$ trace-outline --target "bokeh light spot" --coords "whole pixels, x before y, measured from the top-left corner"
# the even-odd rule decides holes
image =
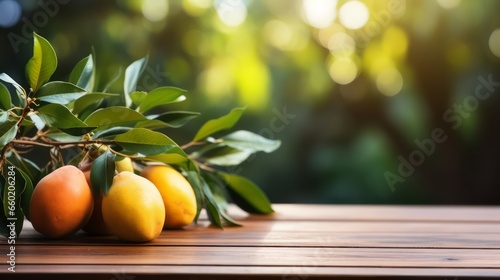
[[[376,84],[377,88],[383,95],[388,96],[393,96],[399,93],[403,86],[403,78],[401,74],[397,69],[393,68],[387,68],[379,73],[376,79]]]
[[[263,29],[263,33],[265,37],[269,44],[281,50],[286,51],[292,51],[301,50],[305,48],[307,44],[308,40],[307,35],[307,30],[304,30],[301,25],[296,26],[289,23],[278,20],[269,20],[265,25]]]
[[[332,23],[331,25],[325,28],[320,29],[318,32],[317,36],[319,41],[323,47],[328,48],[328,46],[330,42],[331,37],[336,33],[341,32],[345,33],[345,28],[339,24],[335,23]]]
[[[200,8],[206,9],[211,7],[212,3],[212,1],[210,0],[188,0],[191,4]]]
[[[344,85],[352,82],[356,77],[358,73],[358,67],[352,59],[348,58],[338,58],[333,61],[329,69],[329,73],[331,77],[336,83]]]
[[[238,26],[242,24],[245,20],[247,16],[247,8],[245,4],[242,0],[218,0],[220,1],[215,1],[214,5],[216,9],[218,15],[220,19],[225,25],[230,26]]]
[[[327,27],[335,20],[336,16],[336,10],[337,0],[304,0],[302,4],[305,19],[308,24],[314,27],[319,28],[323,28]]]
[[[292,37],[292,30],[287,24],[282,21],[276,20],[270,20],[265,24],[264,29],[264,33],[266,37],[270,44],[276,47],[281,49],[285,49],[290,42]]]
[[[489,46],[491,51],[495,56],[500,57],[500,28],[499,28],[495,30],[494,30],[491,35],[489,39]]]
[[[206,11],[210,8],[211,8],[213,4],[211,0],[182,0],[182,6],[185,12],[190,15],[193,16],[201,16]]]
[[[169,8],[168,1],[166,0],[143,0],[142,5],[142,12],[145,18],[151,21],[155,22],[163,20],[167,17],[168,12]]]
[[[4,0],[2,1],[0,0],[0,26],[3,27],[10,27],[14,25],[20,20],[21,16],[21,7],[17,1],[11,0]]]
[[[402,28],[395,26],[390,26],[384,33],[382,41],[382,46],[383,52],[395,59],[403,59],[406,55],[408,47],[409,41],[407,36],[405,32]]]
[[[355,42],[353,38],[347,34],[342,32],[340,32],[333,35],[332,35],[329,41],[328,48],[332,54],[339,56],[343,56],[347,57],[353,54],[355,50],[356,46]]]
[[[369,18],[369,11],[365,4],[359,1],[353,0],[355,1],[350,1],[341,6],[339,13],[339,19],[342,25],[343,25],[347,28],[352,29],[357,29],[361,28],[368,22]]]
[[[461,1],[459,0],[437,0],[437,3],[442,7],[446,9],[452,9],[458,6],[459,5]]]

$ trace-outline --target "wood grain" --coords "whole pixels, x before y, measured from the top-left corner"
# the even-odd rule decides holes
[[[94,264],[147,265],[151,264],[164,265],[193,265],[216,266],[220,265],[251,266],[277,266],[300,267],[306,265],[312,267],[334,266],[371,267],[457,268],[500,268],[500,250],[456,249],[413,249],[410,255],[407,249],[379,248],[314,248],[246,247],[214,246],[206,247],[184,246],[96,246],[90,245],[65,247],[57,246],[37,245],[39,246],[20,246],[17,251],[18,257],[17,261],[21,271],[24,264]]]
[[[276,213],[270,216],[249,215],[231,205],[230,214],[241,220],[245,227],[220,229],[211,226],[204,216],[197,225],[191,225],[182,230],[165,231],[153,242],[142,244],[123,243],[112,237],[90,237],[81,232],[65,240],[48,240],[35,231],[28,222],[16,245],[17,269],[15,278],[6,278],[7,266],[4,261],[0,263],[0,279],[18,279],[41,274],[53,279],[67,279],[77,277],[81,279],[121,279],[115,273],[134,275],[135,279],[176,279],[180,277],[196,279],[297,279],[341,277],[378,277],[382,279],[386,276],[409,277],[413,276],[454,278],[459,277],[500,277],[500,207],[386,206],[275,205]],[[3,237],[0,241],[2,248],[7,248],[6,241]]]

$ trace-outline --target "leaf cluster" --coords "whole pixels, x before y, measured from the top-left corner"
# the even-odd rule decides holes
[[[221,132],[234,128],[245,108],[235,108],[225,116],[205,122],[189,143],[180,146],[164,132],[183,126],[201,114],[197,112],[172,110],[172,104],[186,100],[187,91],[174,87],[162,86],[148,92],[137,89],[138,82],[147,65],[148,56],[129,64],[124,74],[123,90],[116,92],[107,92],[108,87],[121,77],[121,72],[102,89],[96,87],[96,57],[94,52],[78,62],[69,76],[68,81],[49,81],[57,66],[57,56],[51,45],[46,39],[34,33],[33,56],[26,65],[26,78],[30,89],[24,88],[5,73],[0,74],[0,171],[0,198],[4,209],[0,212],[1,234],[8,236],[6,224],[9,218],[17,218],[16,229],[17,236],[21,231],[24,217],[29,218],[29,203],[34,187],[40,179],[60,166],[71,164],[82,168],[91,167],[91,183],[94,194],[107,193],[112,184],[115,173],[115,162],[127,157],[133,160],[136,171],[150,164],[167,164],[177,169],[188,179],[194,190],[198,204],[196,221],[202,209],[206,209],[210,222],[219,227],[240,225],[226,214],[228,200],[232,201],[249,213],[269,214],[273,212],[270,202],[258,186],[242,176],[221,171],[220,167],[238,165],[257,152],[272,152],[280,146],[280,141],[268,139],[249,131],[241,130],[220,136]],[[46,152],[49,159],[44,166],[37,165],[30,158],[30,154]],[[9,180],[15,180],[15,195],[9,192]]]

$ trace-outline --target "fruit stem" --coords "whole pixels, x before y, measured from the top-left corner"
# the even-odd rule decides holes
[[[184,150],[190,147],[195,146],[208,144],[210,142],[198,142],[192,141],[188,143],[181,146],[179,147]]]
[[[50,141],[43,138],[41,138],[42,142],[38,142],[27,140],[16,139],[11,142],[15,145],[36,146],[46,147],[49,148],[56,147],[67,148],[80,145],[99,144],[110,144],[115,143],[111,140],[90,140],[78,141],[58,142]]]
[[[199,167],[200,168],[207,171],[212,172],[216,172],[217,170],[207,165],[195,160]]]

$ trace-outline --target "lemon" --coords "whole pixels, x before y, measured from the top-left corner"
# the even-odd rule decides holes
[[[134,171],[131,158],[126,157],[116,162],[115,163],[116,169],[118,173],[125,171],[134,172]]]
[[[102,210],[103,218],[108,229],[112,234],[122,240],[137,242],[145,242],[153,240],[161,233],[165,218],[165,209],[160,192],[150,181],[140,176],[128,171],[123,171],[114,177],[113,182],[107,195],[103,197],[102,206]]]
[[[188,225],[193,221],[197,211],[197,206],[195,194],[189,182],[185,179],[183,175],[171,167],[167,166],[148,166],[142,170],[141,175],[151,181],[158,189],[161,194],[165,208],[165,219],[164,228],[179,228]]]

